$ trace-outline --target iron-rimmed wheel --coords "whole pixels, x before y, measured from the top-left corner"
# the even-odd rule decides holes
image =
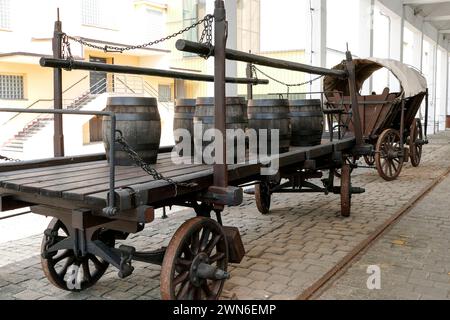
[[[349,217],[351,213],[351,172],[350,165],[346,164],[344,164],[341,169],[341,188],[340,192],[341,198],[341,215],[344,217]]]
[[[400,133],[396,130],[392,129],[388,129],[383,132],[380,136],[377,143],[376,147],[376,151],[375,158],[377,170],[379,174],[384,180],[388,181],[392,181],[396,179],[400,174],[403,166],[404,160],[404,152],[401,148],[400,137]]]
[[[61,220],[54,218],[50,223],[43,238],[41,246],[41,263],[44,274],[51,283],[62,290],[77,292],[82,291],[94,285],[105,273],[110,264],[92,254],[88,254],[84,257],[77,257],[72,249],[65,249],[52,252],[47,252],[48,247],[55,245],[66,239],[70,236],[70,232]],[[106,232],[102,229],[98,229],[92,236],[92,240],[100,240],[109,246],[114,247],[115,240],[111,233]],[[52,243],[49,242],[52,237]]]
[[[211,219],[202,217],[196,217],[185,222],[176,232],[172,238],[166,250],[161,270],[160,282],[161,296],[163,300],[217,300],[221,294],[225,280],[229,278],[229,274],[226,272],[228,263],[228,244],[222,228],[217,222]]]
[[[258,210],[261,214],[266,215],[270,213],[271,199],[271,197],[270,184],[266,182],[262,181],[261,182],[255,185],[255,199],[256,205]]]
[[[411,127],[410,132],[409,144],[410,150],[410,155],[411,163],[413,167],[417,167],[420,165],[422,154],[423,145],[422,145],[421,141],[423,141],[423,132],[422,125],[420,119],[415,119]]]

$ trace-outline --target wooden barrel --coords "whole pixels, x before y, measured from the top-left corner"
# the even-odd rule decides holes
[[[226,97],[226,129],[241,129],[245,132],[248,126],[248,118],[246,112],[246,100],[241,97]],[[208,97],[203,97],[201,98],[197,98],[194,120],[194,124],[201,123],[203,127],[202,130],[202,138],[206,130],[215,128],[214,121],[214,113],[215,111],[214,98]],[[200,136],[194,138],[196,146],[202,145],[203,147],[210,144],[210,142],[203,142]]]
[[[195,112],[196,104],[196,99],[177,99],[175,102],[175,109],[173,130],[181,129],[185,129],[190,132],[191,138],[191,142],[193,145],[194,132],[193,121]],[[176,137],[175,142],[178,144],[183,140]]]
[[[290,114],[292,134],[291,143],[292,146],[298,146],[303,147],[320,145],[322,139],[324,123],[324,117],[320,100],[312,99],[314,100],[293,100],[289,101]]]
[[[264,99],[260,100],[249,100],[248,105],[248,109],[249,129],[257,130],[258,140],[258,147],[259,145],[259,130],[264,129],[268,129],[268,154],[276,154],[290,151],[289,150],[291,135],[289,109],[288,101],[283,99]],[[279,150],[271,150],[271,129],[275,129],[279,130]]]
[[[124,138],[133,150],[137,152],[145,161],[152,164],[156,163],[160,143],[161,131],[161,126],[160,117],[157,105],[157,100],[154,98],[132,97],[108,97],[106,111],[111,111],[116,113],[116,129],[121,131]],[[126,166],[131,166],[136,164],[129,158],[129,156],[118,143],[116,143],[115,160],[117,165]],[[109,160],[110,140],[110,130],[111,122],[108,116],[103,118],[103,139],[108,160]]]

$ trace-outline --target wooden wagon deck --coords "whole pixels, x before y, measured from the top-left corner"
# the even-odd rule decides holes
[[[37,204],[41,203],[40,198],[55,199],[60,199],[73,204],[84,204],[90,207],[103,207],[107,205],[107,196],[109,185],[109,165],[106,160],[94,161],[12,171],[0,172],[0,194],[11,194],[22,200]],[[213,173],[212,166],[195,164],[179,165],[172,164],[170,153],[159,154],[158,163],[153,167],[167,177],[179,182],[194,182],[198,185],[194,188],[179,188],[178,196],[202,190],[212,185]],[[173,187],[165,181],[156,181],[139,167],[123,167],[117,166],[116,171],[116,188],[124,188],[129,187],[139,190],[148,190],[148,204],[160,202],[174,197]],[[280,155],[280,168],[300,164],[306,160],[318,159],[330,155],[334,152],[348,150],[354,146],[355,142],[354,137],[330,142],[324,140],[321,145],[313,147],[292,147],[290,152]],[[261,164],[239,164],[228,166],[230,185],[248,182],[259,177]]]

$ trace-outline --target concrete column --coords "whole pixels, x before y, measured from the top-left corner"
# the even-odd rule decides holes
[[[359,48],[358,56],[364,58],[373,56],[373,52],[374,48],[373,41],[374,14],[375,0],[363,0],[359,1],[359,10],[360,14],[359,15]]]
[[[374,54],[374,14],[375,0],[363,0],[359,1],[359,10],[359,30],[361,30],[359,33],[359,45],[358,52],[352,52],[355,54],[357,53],[359,57],[365,58],[368,57],[372,57]],[[369,94],[372,90],[373,86],[373,82],[372,77],[366,84],[363,89],[365,93]]]
[[[226,0],[225,3],[226,13],[228,24],[228,31],[227,48],[232,49],[237,49],[237,0]],[[237,77],[237,61],[227,61],[226,66],[226,75],[230,77]],[[226,84],[226,96],[236,96],[238,93],[238,86],[235,84]],[[213,75],[214,73],[214,62],[213,57],[208,59],[207,66],[207,73]],[[214,0],[206,0],[206,12],[210,14],[214,12]],[[214,96],[214,83],[208,83],[207,88],[207,92],[208,96]]]
[[[305,63],[310,65],[326,67],[326,41],[327,35],[326,0],[312,0],[310,5],[309,1],[305,2],[307,14],[305,24],[306,41],[305,56]],[[310,85],[308,85],[301,89],[301,91],[308,92],[318,92],[322,91],[322,81],[315,81]],[[311,80],[317,78],[317,75],[307,75],[304,80]]]
[[[404,5],[402,9],[401,24],[401,33],[400,40],[401,44],[400,49],[400,62],[404,63],[404,44],[403,46],[404,41],[404,37],[405,19],[405,7]]]

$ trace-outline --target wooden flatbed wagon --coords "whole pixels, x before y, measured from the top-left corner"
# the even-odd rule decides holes
[[[360,91],[365,81],[376,71],[383,68],[388,69],[398,79],[401,86],[401,92],[390,92],[389,88],[385,88],[381,94],[375,94],[364,96],[358,95],[358,106],[362,133],[366,143],[373,145],[374,149],[373,153],[364,157],[366,163],[370,166],[375,165],[380,176],[387,181],[395,180],[400,174],[404,163],[410,159],[413,166],[418,168],[421,160],[423,145],[427,143],[426,135],[428,114],[428,92],[426,79],[420,72],[395,60],[369,58],[371,59],[354,59],[357,87]],[[324,89],[327,93],[327,104],[330,109],[339,109],[343,111],[338,121],[344,135],[356,132],[351,113],[353,110],[347,83],[335,78],[326,77],[324,81]],[[416,117],[421,106],[425,97],[425,134],[422,128],[422,121]],[[344,69],[343,63],[335,67],[335,69]],[[352,159],[351,165],[355,167],[356,157]]]
[[[61,22],[57,22],[54,42],[55,59],[41,59],[41,65],[55,68],[55,110],[24,110],[0,108],[1,112],[53,113],[55,117],[55,159],[0,165],[0,211],[31,207],[32,212],[54,218],[44,233],[41,250],[42,267],[49,281],[63,290],[80,291],[94,285],[102,276],[110,264],[117,268],[122,279],[133,273],[132,260],[161,265],[161,294],[163,299],[218,299],[225,281],[231,276],[227,271],[227,263],[240,263],[245,253],[238,228],[223,226],[221,216],[224,207],[242,204],[244,185],[256,184],[260,196],[258,206],[268,210],[271,192],[314,192],[340,194],[343,216],[349,216],[352,194],[365,192],[352,186],[350,168],[345,159],[351,155],[364,154],[361,134],[356,131],[355,136],[337,140],[333,131],[320,145],[312,147],[293,147],[287,152],[264,160],[279,160],[280,173],[271,177],[262,176],[261,169],[266,161],[248,161],[234,165],[226,165],[226,148],[222,147],[224,160],[213,165],[174,165],[167,150],[159,154],[157,164],[152,166],[166,179],[152,177],[138,167],[115,166],[115,143],[111,144],[108,163],[105,155],[63,157],[62,114],[102,115],[111,119],[109,142],[116,136],[115,124],[116,114],[112,112],[97,112],[62,110],[61,68],[123,73],[154,75],[203,81],[215,81],[215,126],[223,135],[225,131],[225,81],[254,84],[263,82],[256,79],[225,78],[225,60],[230,59],[291,70],[333,76],[349,80],[350,88],[356,88],[351,54],[347,52],[348,62],[346,71],[331,70],[267,58],[226,49],[226,18],[223,0],[216,0],[214,17],[206,17],[204,21],[214,20],[216,45],[212,46],[184,41],[177,43],[177,49],[215,56],[215,77],[151,69],[83,62],[60,58],[63,38],[67,39],[61,31]],[[154,221],[154,209],[175,205],[193,208],[197,215],[183,224],[175,233],[167,247],[148,252],[137,252],[134,247],[123,245],[116,248],[116,240],[126,240],[128,235],[142,231],[146,223]],[[322,170],[329,170],[330,174],[323,179],[320,187],[307,181],[312,178],[322,178]],[[336,186],[332,171],[341,167],[342,176],[340,185]],[[278,185],[282,177],[289,178],[290,185]],[[264,192],[263,188],[268,185],[277,189]],[[358,124],[359,118],[356,108],[354,123]],[[216,220],[211,216],[214,211]]]

